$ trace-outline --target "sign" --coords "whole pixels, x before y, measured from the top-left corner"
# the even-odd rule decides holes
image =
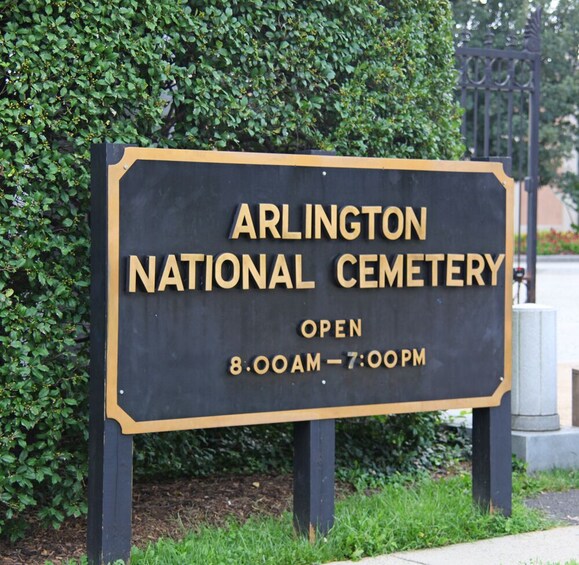
[[[455,408],[498,406],[511,385],[510,353],[513,186],[499,162],[456,162],[168,150],[127,147],[118,163],[106,164],[106,194],[96,199],[92,213],[107,216],[105,264],[92,266],[106,274],[106,416],[119,422],[125,434],[233,425],[309,420]]]

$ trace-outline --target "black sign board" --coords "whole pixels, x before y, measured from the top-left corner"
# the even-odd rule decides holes
[[[512,256],[512,183],[500,163],[430,161],[168,150],[127,147],[118,163],[106,163],[106,194],[94,200],[93,213],[107,217],[104,263],[93,268],[106,274],[106,416],[119,422],[125,434],[220,426],[320,419],[454,408],[498,406],[504,393],[510,389],[510,319]]]

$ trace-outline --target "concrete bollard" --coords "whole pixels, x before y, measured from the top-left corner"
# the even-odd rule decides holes
[[[556,353],[556,311],[552,307],[535,304],[524,304],[513,306],[513,357],[512,406],[511,426],[513,430],[524,431],[552,431],[561,429],[557,410],[557,376]]]

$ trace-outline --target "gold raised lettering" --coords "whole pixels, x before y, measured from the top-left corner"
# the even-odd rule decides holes
[[[420,219],[419,221],[414,210],[412,207],[406,207],[405,210],[406,215],[405,218],[405,239],[409,240],[412,239],[412,231],[413,229],[418,239],[423,240],[427,239],[426,238],[427,207],[420,207]]]
[[[330,320],[324,319],[319,321],[319,336],[322,338],[331,331],[331,325],[332,327]]]
[[[444,254],[425,254],[425,261],[426,261],[431,263],[430,280],[430,286],[435,287],[439,285],[439,262],[444,261]]]
[[[178,291],[184,291],[184,287],[178,265],[176,256],[173,253],[167,256],[160,281],[157,289],[160,293],[165,290],[167,286],[175,286]]]
[[[402,349],[401,352],[401,365],[402,367],[406,366],[407,362],[411,360],[412,356],[412,351],[408,349]]]
[[[359,222],[355,222],[347,223],[347,216],[358,216],[361,212],[354,206],[348,205],[340,209],[339,218],[339,227],[340,235],[345,239],[350,241],[355,239],[360,236],[361,228]]]
[[[213,291],[213,255],[206,255],[206,266],[204,283],[204,287],[205,291]]]
[[[357,260],[355,256],[351,254],[343,254],[336,259],[335,269],[335,273],[336,279],[339,285],[344,288],[351,288],[355,286],[357,282],[355,278],[346,279],[343,274],[344,264],[347,262],[353,265],[357,264]]]
[[[469,253],[466,257],[466,285],[471,287],[474,283],[473,281],[476,279],[477,284],[484,287],[485,283],[482,274],[485,268],[485,264],[483,256],[479,254],[473,253]]]
[[[425,283],[424,279],[416,278],[417,275],[420,275],[420,265],[414,265],[415,261],[424,261],[424,254],[407,254],[406,279],[406,283],[408,287],[423,287]]]
[[[303,337],[309,339],[315,336],[317,332],[317,324],[313,320],[309,319],[300,323],[299,330],[299,334]]]
[[[215,273],[214,275],[216,284],[220,287],[226,289],[232,289],[238,284],[240,277],[240,264],[239,259],[234,253],[223,253],[216,258],[214,266]],[[223,273],[224,265],[227,261],[231,266],[231,279],[226,279]]]
[[[394,350],[390,350],[385,353],[384,358],[384,365],[388,368],[392,368],[396,366],[398,362],[398,353]]]
[[[298,240],[302,238],[301,232],[295,232],[289,231],[289,205],[283,203],[282,208],[282,239],[293,240]]]
[[[146,272],[138,257],[134,255],[129,255],[129,262],[128,291],[132,293],[136,292],[137,288],[137,276],[147,292],[152,294],[155,290],[156,264],[156,256],[147,256],[147,270]]]
[[[250,207],[247,203],[243,203],[238,206],[229,238],[232,239],[238,239],[240,234],[247,234],[251,240],[257,238]]]
[[[267,269],[267,254],[259,254],[259,268],[255,263],[252,257],[248,254],[242,254],[242,289],[245,290],[252,288],[252,285],[250,281],[250,275],[254,285],[259,289],[266,289],[267,287],[266,277]]]
[[[303,281],[303,259],[301,254],[297,254],[295,257],[295,268],[296,282],[295,289],[311,289],[315,288],[315,281]]]
[[[312,204],[306,204],[304,211],[304,220],[305,230],[304,239],[312,239]]]
[[[308,353],[306,355],[306,371],[320,371],[321,367],[321,354],[319,353],[314,354]]]
[[[403,286],[403,277],[404,255],[399,255],[395,256],[393,265],[390,265],[387,255],[380,255],[379,260],[379,269],[378,273],[379,277],[379,287],[383,289],[386,285],[386,279],[388,282],[388,286],[393,287],[395,286],[399,288]]]
[[[375,275],[375,265],[378,259],[378,255],[374,254],[362,254],[358,256],[359,268],[359,288],[378,288],[378,281],[370,279]],[[373,262],[374,264],[368,264]]]
[[[196,278],[197,280],[196,264],[204,261],[205,257],[203,254],[193,253],[185,253],[180,255],[180,260],[183,262],[188,263],[189,267],[187,277],[188,286],[188,290],[196,290]]]
[[[446,285],[450,287],[460,287],[464,286],[464,280],[454,278],[455,275],[460,275],[460,266],[454,264],[460,262],[464,262],[465,256],[464,254],[447,254],[446,277]]]
[[[280,212],[278,207],[274,204],[266,203],[259,204],[259,235],[260,239],[266,239],[268,231],[273,239],[280,239],[280,234],[277,228],[280,218]]]
[[[362,320],[360,319],[351,319],[349,320],[350,324],[350,334],[348,335],[352,336],[361,337],[362,335]]]
[[[391,240],[396,240],[400,238],[404,230],[404,216],[400,208],[396,207],[387,207],[383,214],[382,225],[382,231],[385,238]],[[390,228],[390,218],[394,215],[396,222],[396,226],[393,232]]]
[[[413,365],[416,366],[424,366],[426,363],[426,353],[425,348],[421,348],[419,352],[417,349],[413,349]]]
[[[268,287],[270,289],[274,289],[277,285],[284,286],[289,289],[293,289],[293,284],[287,263],[286,258],[283,254],[277,255],[273,265]]]
[[[314,215],[314,239],[322,239],[322,224],[327,236],[331,239],[337,239],[338,217],[338,210],[337,205],[330,205],[330,214],[329,218],[323,205],[315,204],[313,209]]]
[[[491,254],[485,254],[484,256],[491,271],[491,285],[496,287],[497,283],[497,279],[498,271],[500,267],[504,260],[505,256],[504,254],[499,254],[494,260]]]
[[[361,209],[362,213],[366,215],[368,224],[367,229],[367,237],[370,241],[375,239],[376,225],[376,218],[382,211],[382,206],[362,206]]]
[[[290,373],[294,373],[298,372],[303,373],[304,371],[304,367],[300,355],[295,355],[291,366]]]

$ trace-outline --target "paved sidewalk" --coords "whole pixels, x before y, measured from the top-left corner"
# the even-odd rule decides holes
[[[542,531],[490,539],[471,543],[458,544],[440,548],[395,553],[388,555],[363,559],[355,563],[362,565],[407,565],[412,564],[433,565],[551,565],[556,563],[561,565],[575,561],[579,564],[579,526],[571,526]],[[342,561],[327,565],[349,564],[354,562]]]
[[[579,489],[572,489],[568,491],[558,492],[544,492],[536,496],[525,499],[525,505],[530,508],[534,508],[543,512],[551,519],[565,523],[571,525],[579,526]]]

